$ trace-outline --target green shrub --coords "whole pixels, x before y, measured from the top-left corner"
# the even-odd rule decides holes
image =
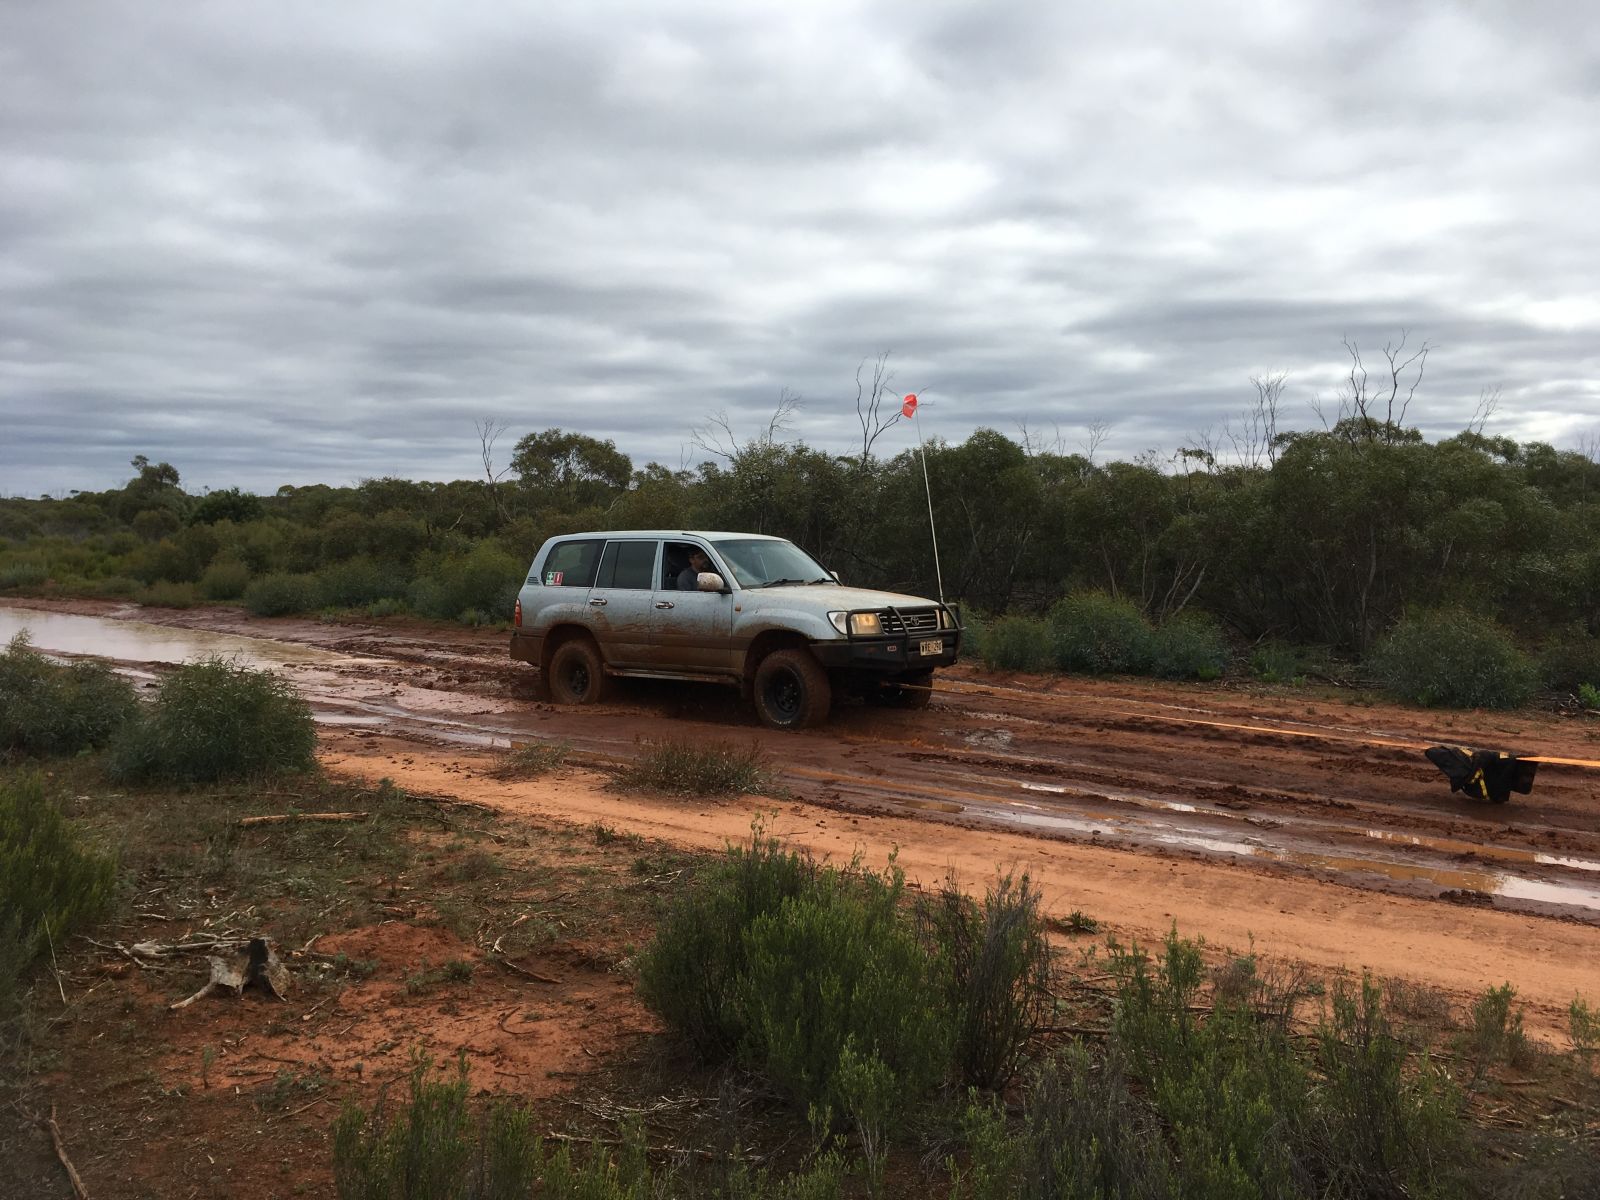
[[[525,742],[514,745],[491,770],[490,774],[496,778],[514,780],[540,777],[561,766],[570,750],[568,743]]]
[[[1300,652],[1293,646],[1285,642],[1269,639],[1252,648],[1249,658],[1249,668],[1253,676],[1266,683],[1278,684],[1295,682],[1302,674],[1303,666]]]
[[[1490,988],[1475,1002],[1471,1010],[1472,1026],[1465,1036],[1465,1048],[1473,1063],[1472,1083],[1476,1084],[1491,1067],[1502,1062],[1522,1065],[1528,1057],[1529,1047],[1523,1027],[1522,1011],[1511,1006],[1516,992],[1509,982],[1497,988]]]
[[[730,847],[722,860],[678,893],[658,923],[656,935],[639,960],[639,991],[645,1004],[688,1041],[709,1063],[725,1060],[744,1039],[748,1022],[741,1003],[747,964],[744,933],[758,918],[776,911],[784,901],[810,893],[814,887],[818,870],[808,858],[783,848],[777,839],[766,837],[757,824],[747,847]]]
[[[385,598],[366,606],[365,615],[370,618],[379,619],[392,616],[406,615],[410,611],[405,601],[398,598]]]
[[[31,561],[18,561],[0,568],[0,591],[33,591],[42,588],[49,579],[49,571],[43,563]]]
[[[243,594],[244,605],[254,615],[266,617],[301,614],[314,611],[320,607],[322,594],[316,578],[310,575],[274,573],[257,578],[250,583]]]
[[[1600,709],[1600,687],[1587,683],[1579,685],[1577,693],[1579,701],[1584,708],[1592,711]]]
[[[137,580],[122,576],[109,576],[93,582],[93,593],[98,596],[107,597],[131,597],[141,586]]]
[[[1229,659],[1229,650],[1221,629],[1215,619],[1203,613],[1185,611],[1169,619],[1155,630],[1149,642],[1150,671],[1162,678],[1212,680],[1221,678]]]
[[[405,594],[410,607],[419,614],[438,619],[452,620],[471,609],[496,615],[496,619],[508,619],[526,575],[526,562],[516,559],[489,543],[480,543],[463,555],[451,556],[413,582]]]
[[[177,608],[187,608],[195,606],[199,601],[195,585],[191,583],[178,583],[162,580],[153,583],[136,591],[133,598],[140,605]]]
[[[1151,659],[1153,634],[1149,625],[1136,605],[1125,599],[1113,597],[1103,592],[1078,592],[1063,599],[1051,608],[1049,615],[1051,646],[1056,666],[1062,670],[1092,674],[1139,673],[1147,669]]]
[[[42,756],[68,755],[105,745],[126,724],[137,716],[138,704],[133,686],[101,663],[86,660],[58,666],[31,648],[26,631],[16,635],[0,655],[0,754],[17,753]]]
[[[981,906],[965,895],[953,881],[918,906],[919,921],[939,966],[947,1006],[954,1018],[954,1062],[960,1081],[970,1086],[995,1089],[1011,1081],[1028,1046],[1053,1012],[1053,959],[1040,909],[1040,894],[1026,876],[1004,875],[988,890]]]
[[[1548,644],[1540,655],[1539,670],[1541,680],[1549,687],[1567,691],[1575,691],[1583,685],[1600,685],[1600,638],[1590,637],[1576,630]]]
[[[1049,666],[1050,643],[1048,630],[1041,620],[1016,616],[1003,616],[996,619],[983,630],[979,652],[984,665],[990,669],[1032,672],[1044,670]]]
[[[209,658],[185,664],[162,680],[154,702],[143,718],[124,725],[111,746],[109,769],[118,780],[195,784],[311,769],[315,764],[315,729],[310,709],[290,683],[269,671],[258,671],[221,658]]]
[[[247,564],[235,557],[219,557],[210,564],[202,574],[198,586],[201,595],[211,601],[229,601],[241,599],[251,581],[251,572]]]
[[[30,775],[0,783],[0,1017],[9,1015],[16,1007],[18,983],[29,967],[52,947],[61,947],[74,929],[95,919],[108,911],[114,896],[115,869],[111,860],[84,848],[55,804],[45,797],[40,778]]]
[[[695,742],[667,739],[645,743],[643,751],[635,761],[617,773],[616,780],[621,787],[633,790],[651,790],[681,795],[711,796],[759,792],[772,788],[773,778],[758,744],[742,748],[725,741]]]
[[[952,1026],[930,963],[899,907],[904,885],[903,874],[893,866],[884,876],[860,869],[822,871],[810,891],[788,898],[750,923],[744,938],[748,960],[740,992],[746,1020],[739,1056],[747,1067],[758,1071],[802,1109],[814,1108],[872,1123],[903,1115],[948,1075]]]
[[[1319,1028],[1317,1065],[1322,1081],[1312,1094],[1316,1115],[1309,1143],[1302,1156],[1315,1174],[1333,1184],[1326,1192],[1340,1196],[1431,1196],[1460,1194],[1461,1172],[1468,1156],[1459,1093],[1448,1079],[1425,1060],[1418,1068],[1407,1070],[1407,1049],[1394,1035],[1380,1005],[1380,988],[1365,978],[1358,994],[1342,986],[1332,993],[1332,1017]]]
[[[1497,624],[1459,609],[1442,609],[1413,613],[1400,622],[1378,648],[1369,663],[1383,687],[1398,698],[1425,706],[1505,708],[1520,706],[1530,698],[1536,678],[1532,666]]]
[[[329,607],[346,608],[361,607],[378,601],[393,599],[403,594],[406,588],[406,578],[393,568],[383,567],[366,557],[359,557],[324,567],[317,575],[322,604]]]

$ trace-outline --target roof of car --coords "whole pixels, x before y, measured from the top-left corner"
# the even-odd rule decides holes
[[[652,538],[667,539],[690,537],[714,541],[730,539],[784,541],[776,536],[744,532],[692,530],[635,530],[584,531],[567,534],[556,540],[594,538]]]

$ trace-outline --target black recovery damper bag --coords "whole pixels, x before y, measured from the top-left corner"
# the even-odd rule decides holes
[[[1530,794],[1538,764],[1503,752],[1446,746],[1436,746],[1425,750],[1426,757],[1445,774],[1450,783],[1452,792],[1459,791],[1472,798],[1499,804],[1508,802],[1512,792]]]

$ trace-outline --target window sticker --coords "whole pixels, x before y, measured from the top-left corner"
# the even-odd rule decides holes
[[[547,586],[561,586],[563,582],[564,571],[547,571],[545,582]]]

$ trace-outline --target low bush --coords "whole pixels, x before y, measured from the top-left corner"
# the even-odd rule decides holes
[[[939,965],[947,1007],[954,1017],[954,1067],[962,1084],[989,1089],[1001,1087],[1014,1078],[1029,1044],[1053,1013],[1053,958],[1040,908],[1040,894],[1026,876],[1002,875],[988,891],[981,905],[965,895],[953,880],[917,906],[923,935]]]
[[[210,601],[231,601],[240,599],[244,595],[252,577],[248,564],[235,557],[219,557],[212,562],[202,574],[198,586],[199,593]]]
[[[61,947],[74,929],[103,915],[114,901],[115,867],[110,859],[84,847],[57,807],[45,796],[40,778],[30,775],[0,783],[0,1017],[9,1016],[16,1006],[19,982],[29,967],[52,947]]]
[[[161,580],[141,588],[134,593],[133,598],[140,605],[183,609],[195,606],[200,598],[195,585],[191,583],[178,583]]]
[[[268,617],[300,614],[316,611],[321,605],[322,593],[315,576],[275,573],[262,576],[252,581],[243,593],[244,606],[254,615]]]
[[[1379,646],[1368,663],[1380,683],[1391,695],[1422,706],[1508,708],[1524,704],[1531,696],[1536,681],[1534,668],[1497,624],[1459,609],[1419,611],[1405,617]]]
[[[470,609],[494,615],[496,620],[509,618],[526,574],[527,564],[488,543],[480,543],[465,554],[442,560],[412,583],[406,593],[407,602],[418,614],[437,619],[454,620]]]
[[[495,778],[514,780],[540,777],[561,766],[571,748],[565,743],[526,742],[514,745],[496,764],[490,772]]]
[[[43,563],[28,561],[12,562],[0,568],[0,592],[11,591],[33,591],[42,588],[49,579],[49,570]]]
[[[1600,711],[1600,687],[1587,683],[1578,685],[1577,696],[1581,705],[1586,709],[1593,711]]]
[[[745,1029],[738,1056],[803,1109],[828,1110],[877,1131],[896,1122],[948,1075],[952,1029],[933,967],[899,908],[904,886],[903,874],[893,866],[883,875],[857,868],[819,872],[813,887],[752,920],[743,937],[747,962],[740,990]]]
[[[255,670],[227,660],[211,658],[185,664],[164,679],[146,715],[123,726],[112,743],[108,767],[114,779],[135,782],[161,782],[186,785],[313,769],[316,732],[309,707],[289,682],[271,672]]]
[[[983,630],[979,646],[979,654],[985,666],[991,669],[1031,672],[1045,670],[1050,664],[1050,637],[1046,625],[1041,620],[1017,616],[1003,616],[993,620]]]
[[[1148,669],[1151,660],[1153,632],[1138,607],[1130,601],[1103,593],[1091,591],[1075,593],[1063,599],[1051,608],[1049,615],[1052,648],[1055,664],[1061,670],[1093,674],[1140,673]]]
[[[1303,672],[1302,656],[1297,648],[1285,642],[1269,639],[1254,646],[1249,654],[1249,668],[1252,675],[1263,682],[1274,684],[1295,682]]]
[[[1579,631],[1573,631],[1546,644],[1539,658],[1539,672],[1541,680],[1546,686],[1566,691],[1575,691],[1585,685],[1600,686],[1600,638],[1590,637]]]
[[[408,582],[402,574],[393,568],[381,566],[369,558],[359,557],[324,567],[316,576],[323,607],[354,608],[385,600],[393,600],[404,594]]]
[[[17,754],[44,756],[68,755],[106,745],[139,711],[133,686],[101,662],[80,661],[65,665],[54,663],[33,649],[25,631],[15,636],[0,655],[0,755]]]
[[[644,743],[641,755],[616,775],[618,785],[626,789],[659,791],[672,794],[705,796],[763,792],[773,787],[773,776],[758,745],[741,748],[730,742],[713,741],[702,744],[678,739]]]
[[[392,616],[407,615],[410,611],[405,601],[398,598],[385,598],[368,605],[365,610],[365,616],[378,619]]]
[[[1211,681],[1221,677],[1229,662],[1229,650],[1220,625],[1207,614],[1185,611],[1171,618],[1154,630],[1149,643],[1150,672],[1163,678]]]
[[[809,858],[783,848],[778,839],[766,837],[758,824],[747,847],[730,847],[724,858],[678,893],[658,922],[656,935],[639,959],[639,990],[643,1001],[711,1063],[726,1059],[745,1038],[748,1024],[742,1002],[748,963],[744,933],[757,919],[774,912],[786,901],[809,893],[815,885],[818,870]]]

